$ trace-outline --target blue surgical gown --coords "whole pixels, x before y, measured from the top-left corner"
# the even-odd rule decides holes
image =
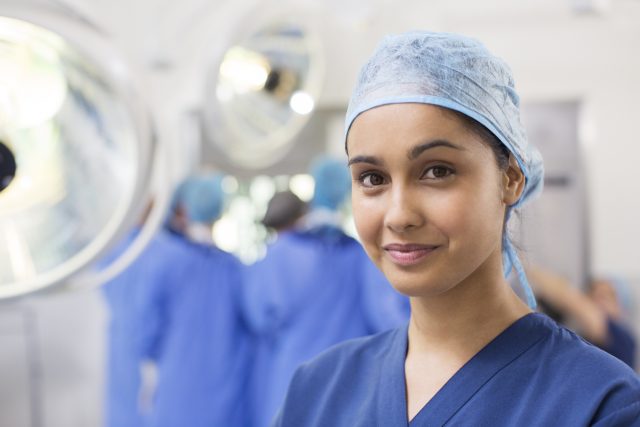
[[[186,255],[172,260],[165,285],[151,296],[142,317],[149,325],[145,339],[148,354],[156,361],[158,381],[148,425],[155,427],[178,427],[245,426],[250,424],[250,413],[246,409],[247,390],[251,363],[251,338],[240,311],[241,275],[241,264],[235,257],[214,247],[201,245],[184,241]]]
[[[110,316],[108,339],[107,373],[106,378],[107,386],[105,416],[105,425],[109,427],[139,427],[144,423],[138,403],[138,397],[141,385],[140,366],[147,353],[144,337],[150,325],[143,323],[141,317],[142,309],[150,295],[167,283],[166,273],[171,266],[171,260],[185,253],[180,240],[160,230],[151,240],[139,256],[120,274],[104,285],[102,289],[107,302]],[[107,265],[123,252],[138,234],[137,228],[101,263]]]
[[[364,339],[353,340],[335,347],[297,370],[288,392],[285,404],[274,423],[273,427],[349,426],[495,426],[640,426],[640,379],[629,367],[560,326],[544,315],[532,312],[516,321],[466,363],[421,410],[409,424],[407,417],[404,366],[407,347],[407,327],[400,328]]]
[[[283,401],[290,380],[297,366],[331,346],[344,340],[375,333],[406,323],[410,311],[407,298],[395,292],[384,277],[370,261],[359,243],[335,227],[323,226],[313,230],[282,232],[276,242],[268,248],[267,256],[246,270],[245,309],[253,329],[259,336],[253,373],[252,392],[252,410],[255,414],[255,426],[268,426]]]

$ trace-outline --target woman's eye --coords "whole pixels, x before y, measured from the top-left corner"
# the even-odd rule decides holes
[[[384,179],[381,175],[374,173],[366,173],[362,175],[361,174],[360,180],[363,185],[367,187],[370,187],[382,185],[384,183]]]
[[[426,170],[422,178],[431,179],[441,179],[448,176],[453,172],[450,168],[443,166],[433,166]]]

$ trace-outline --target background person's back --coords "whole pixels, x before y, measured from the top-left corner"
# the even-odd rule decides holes
[[[148,341],[158,373],[158,382],[149,421],[149,426],[160,427],[187,426],[194,427],[248,425],[248,413],[245,407],[246,390],[250,366],[251,343],[239,307],[241,281],[240,264],[233,256],[214,247],[185,241],[184,246],[189,255],[174,261],[169,285],[150,302],[145,318],[150,325],[156,325],[155,331],[150,331]]]
[[[212,240],[212,226],[222,213],[224,202],[221,175],[210,174],[190,177],[179,189],[176,201],[177,207],[184,211],[186,221],[181,254],[167,261],[171,267],[165,268],[167,285],[148,297],[142,314],[147,333],[145,337],[147,353],[157,367],[157,384],[148,425],[155,427],[189,426],[194,427],[249,425],[245,402],[247,382],[250,371],[250,338],[241,316],[240,297],[242,287],[241,264],[234,256],[215,247]]]

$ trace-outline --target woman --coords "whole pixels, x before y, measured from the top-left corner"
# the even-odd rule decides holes
[[[346,146],[353,182],[352,203],[356,225],[366,251],[396,289],[411,298],[412,314],[408,327],[339,345],[297,370],[275,426],[459,426],[640,425],[640,380],[628,367],[532,310],[536,307],[525,274],[505,231],[511,212],[542,189],[541,156],[527,142],[519,117],[518,99],[508,67],[475,40],[452,34],[413,32],[385,38],[363,69],[348,108]],[[522,302],[504,278],[514,268],[529,305]]]

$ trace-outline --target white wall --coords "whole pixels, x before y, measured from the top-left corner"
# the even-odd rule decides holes
[[[106,363],[106,342],[107,312],[100,291],[94,290],[43,294],[12,301],[0,303],[0,373],[3,379],[0,385],[0,427],[98,427],[102,425],[102,410],[104,398],[104,374]]]

